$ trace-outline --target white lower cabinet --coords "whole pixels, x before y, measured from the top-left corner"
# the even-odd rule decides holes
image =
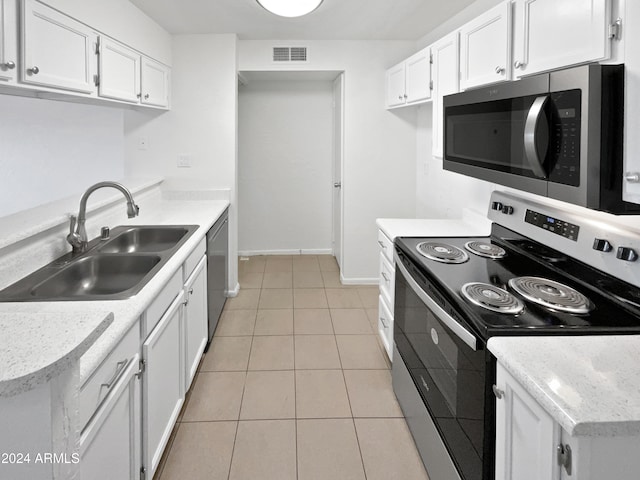
[[[379,286],[380,292],[378,310],[378,333],[390,360],[392,360],[393,352],[393,320],[395,277],[395,270],[393,260],[393,241],[387,237],[383,231],[379,229],[378,234],[378,243],[380,247],[379,264],[380,269]]]
[[[82,432],[80,447],[80,468],[81,480],[86,480],[139,479],[141,455],[140,382],[137,374],[139,369],[139,356],[137,353],[116,376],[112,379],[109,394]]]
[[[142,384],[143,406],[143,462],[147,478],[153,478],[183,403],[184,397],[184,378],[183,329],[182,324],[184,295],[182,291],[175,299],[142,345],[142,355],[145,365]]]
[[[201,260],[190,276],[185,284],[184,330],[185,346],[185,391],[189,389],[195,375],[207,341],[207,330],[208,326],[207,307],[207,259],[205,255]]]

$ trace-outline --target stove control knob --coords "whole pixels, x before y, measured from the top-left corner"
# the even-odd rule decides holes
[[[501,210],[503,214],[509,215],[513,214],[514,210],[514,209],[512,206],[504,205]]]
[[[612,251],[613,247],[607,240],[595,238],[594,241],[593,245],[593,249],[596,250],[603,252],[608,252]]]
[[[619,259],[631,262],[635,261],[638,259],[638,255],[635,250],[632,249],[627,247],[619,247],[617,251],[616,257]]]
[[[503,204],[500,202],[496,202],[498,201],[494,202],[493,202],[491,207],[492,209],[497,211],[501,211],[503,207]]]

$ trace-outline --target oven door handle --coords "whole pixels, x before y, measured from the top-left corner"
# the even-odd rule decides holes
[[[405,280],[414,292],[437,317],[443,323],[454,332],[456,336],[475,351],[477,350],[477,340],[476,336],[465,328],[439,306],[418,284],[412,277],[395,252],[394,253],[396,266],[402,274]]]
[[[547,174],[544,169],[543,163],[544,159],[541,160],[537,147],[538,141],[538,137],[537,133],[540,122],[544,119],[544,108],[549,98],[548,96],[541,96],[536,98],[528,112],[525,124],[524,133],[524,146],[525,156],[534,174],[540,178],[546,178]],[[547,144],[548,142],[548,134],[547,136]]]

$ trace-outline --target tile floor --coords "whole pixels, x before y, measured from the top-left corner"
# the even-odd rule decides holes
[[[155,478],[162,480],[190,479],[269,480],[393,480],[419,480],[428,479],[392,389],[389,364],[377,337],[377,286],[341,286],[336,260],[330,256],[257,256],[239,262],[240,294],[227,302],[210,349],[203,359]]]

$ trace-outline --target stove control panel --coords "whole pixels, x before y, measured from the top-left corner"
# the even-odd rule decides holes
[[[529,223],[538,227],[566,238],[570,240],[577,241],[579,232],[579,226],[529,209],[526,209],[525,222]]]

